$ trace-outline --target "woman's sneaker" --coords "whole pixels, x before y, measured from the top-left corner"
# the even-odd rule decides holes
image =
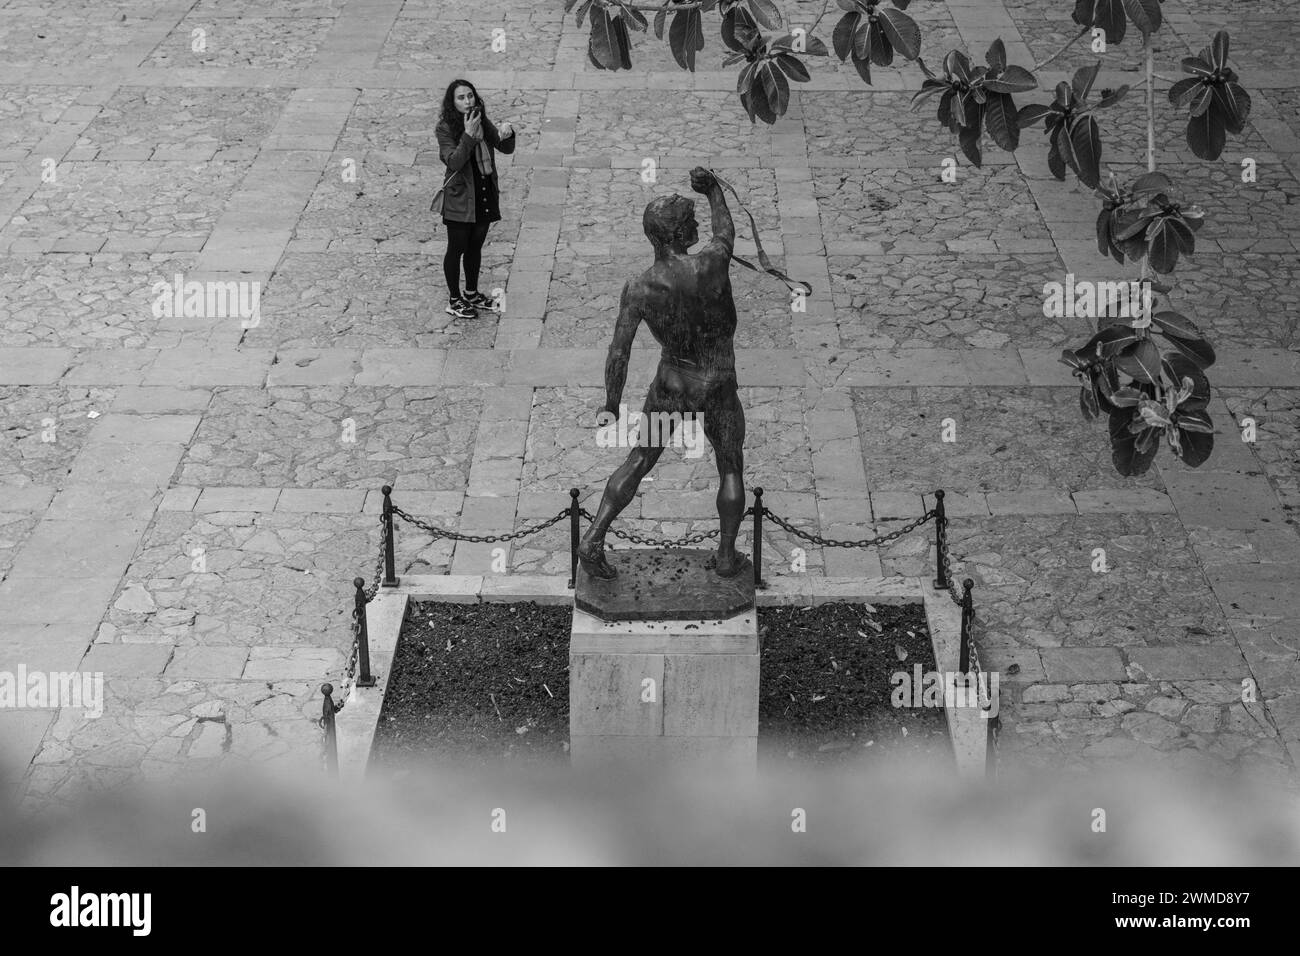
[[[451,315],[457,318],[468,319],[477,318],[478,314],[476,309],[463,297],[450,300],[448,305],[445,310],[447,314]]]
[[[494,300],[481,292],[477,291],[471,293],[467,292],[463,298],[469,305],[477,310],[485,310],[494,312],[498,311]]]

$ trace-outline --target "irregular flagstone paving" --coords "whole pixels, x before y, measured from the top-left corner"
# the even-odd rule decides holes
[[[1064,515],[963,519],[950,535],[953,552],[960,555],[960,575],[975,579],[986,646],[1089,647],[1188,646],[1232,643],[1227,623],[1208,588],[1187,534],[1174,515]],[[1104,549],[1107,572],[1094,571],[1096,548]],[[888,552],[881,562],[888,569]]]
[[[566,507],[571,486],[590,511],[627,449],[596,444],[604,360],[623,284],[653,261],[640,219],[648,199],[676,192],[693,198],[707,239],[708,204],[689,190],[687,170],[704,164],[736,186],[777,266],[815,289],[802,311],[771,276],[733,269],[748,488],[763,486],[769,508],[804,534],[850,540],[890,533],[947,493],[955,577],[973,579],[982,663],[1001,674],[1001,766],[1080,771],[1132,762],[1294,784],[1300,744],[1300,607],[1293,583],[1300,556],[1300,367],[1295,363],[1300,134],[1293,12],[1285,0],[1166,0],[1156,68],[1167,75],[1223,26],[1255,110],[1217,163],[1193,158],[1183,137],[1188,118],[1157,96],[1157,162],[1207,214],[1195,254],[1181,259],[1170,298],[1214,343],[1215,457],[1193,472],[1162,451],[1157,469],[1131,480],[1113,471],[1103,422],[1085,422],[1059,350],[1084,343],[1096,320],[1042,315],[1045,282],[1137,276],[1095,253],[1093,191],[1049,178],[1042,129],[1027,130],[1014,157],[985,141],[983,169],[959,157],[956,183],[939,178],[958,143],[935,119],[935,101],[910,111],[919,68],[874,68],[871,88],[834,56],[816,61],[775,127],[747,122],[711,15],[694,77],[650,34],[634,34],[633,70],[604,75],[586,60],[586,36],[559,4],[493,3],[201,0],[182,11],[166,0],[0,1],[0,394],[0,669],[33,655],[105,674],[105,715],[0,712],[0,744],[22,768],[27,805],[254,760],[318,772],[320,683],[346,686],[355,576],[371,581],[380,539],[378,486],[391,482],[395,503],[435,527],[480,535],[528,529]],[[466,321],[445,315],[444,229],[428,204],[445,176],[433,135],[444,87],[456,74],[472,76],[495,119],[518,127],[518,151],[500,158],[503,220],[490,231],[479,288],[505,292],[505,311]],[[994,32],[1021,66],[1052,55],[1076,30],[1060,0],[912,4],[931,68],[953,47],[982,60]],[[569,574],[568,522],[511,543],[455,542],[399,521],[394,544],[397,574]],[[932,527],[871,550],[825,547],[764,522],[764,576],[934,577]],[[715,460],[670,448],[616,528],[668,539],[714,530]],[[260,283],[260,319],[153,315],[151,287],[175,276]],[[1145,170],[1145,124],[1139,90],[1101,115],[1104,169],[1127,179]],[[1141,45],[1133,33],[1103,57],[1109,83],[1136,81]],[[623,399],[639,410],[655,358],[642,331]],[[1081,42],[1050,66],[1035,103],[1094,55]],[[742,255],[756,261],[751,226],[729,193]],[[790,0],[790,24],[811,26],[823,0]],[[817,32],[828,40],[841,11],[832,4]],[[1257,182],[1241,182],[1242,158],[1258,159]],[[752,553],[748,519],[738,546]]]
[[[1079,28],[1068,15],[1062,16],[1062,7],[1051,0],[1028,0],[1024,3],[1007,2],[1007,9],[1021,36],[1033,54],[1036,62],[1041,62],[1053,55],[1078,34]],[[1138,71],[1145,62],[1140,33],[1131,28],[1119,44],[1108,45],[1104,55],[1092,51],[1090,37],[1080,41],[1052,63],[1053,68],[1072,72],[1079,67],[1091,66],[1100,59],[1109,69]],[[1157,35],[1156,54],[1158,62],[1174,63],[1200,49],[1190,50],[1185,40],[1162,29]]]
[[[325,386],[313,388],[219,389],[181,463],[177,483],[194,486],[260,487],[265,485],[304,488],[373,488],[386,483],[405,489],[455,489],[464,487],[480,400],[474,395],[442,389],[341,388]]]
[[[1175,273],[1175,286],[1168,299],[1171,307],[1194,320],[1214,346],[1222,349],[1267,346],[1294,350],[1300,346],[1300,260],[1292,253],[1243,252],[1226,252],[1192,259]]]
[[[828,92],[802,103],[809,155],[824,161],[843,158],[843,166],[850,167],[856,164],[898,166],[900,153],[912,164],[933,169],[932,182],[938,182],[941,158],[959,156],[958,138],[936,120],[937,101],[927,100],[916,112],[911,111],[912,92],[882,92],[868,95],[854,90]],[[983,154],[987,164],[1012,162],[1011,156],[988,141]],[[900,143],[897,131],[908,127],[909,135]],[[965,167],[968,161],[964,157],[958,162]],[[931,58],[923,52],[928,64]]]
[[[440,259],[425,255],[361,254],[347,252],[287,253],[261,297],[261,323],[244,334],[243,344],[261,348],[490,348],[496,338],[496,315],[486,311],[472,321],[446,315],[447,294]],[[484,289],[507,288],[509,259],[501,252],[493,252],[491,242],[484,252],[479,284]]]
[[[260,0],[198,0],[193,8],[192,15],[210,18],[245,18],[266,12],[266,4]],[[338,16],[346,5],[346,0],[277,0],[274,6],[274,13],[277,18],[294,17],[321,18]],[[132,0],[117,0],[126,4]]]
[[[212,21],[197,13],[184,18],[170,35],[154,51],[147,62],[148,66],[182,68],[204,67],[209,68],[238,67],[281,68],[306,66],[314,59],[322,41],[334,24],[332,19],[295,17],[291,18],[246,16]],[[194,48],[201,42],[194,33],[202,30],[201,49]]]
[[[583,109],[576,122],[574,140],[593,152],[614,150],[621,154],[653,158],[664,156],[692,158],[699,152],[691,145],[708,139],[714,155],[734,154],[759,157],[767,154],[771,148],[773,129],[763,124],[752,125],[744,113],[727,109],[735,95],[728,91],[667,91],[654,90],[602,91],[583,96]],[[665,97],[671,97],[673,109],[681,120],[669,126],[657,121],[656,115],[665,105]],[[632,175],[641,177],[641,166],[638,162]]]
[[[935,256],[832,256],[828,258],[841,345],[854,349],[933,348],[1000,348],[1009,344],[1037,348],[1066,347],[1087,330],[1084,319],[1044,317],[1044,285],[1066,281],[1058,255],[1025,253],[995,255],[971,253]]]
[[[23,488],[32,486],[57,487],[62,484],[95,424],[88,416],[92,413],[102,414],[112,403],[114,392],[110,389],[87,387],[8,387],[0,387],[0,483],[9,488]]]
[[[1230,15],[1221,8],[1197,8],[1193,12],[1205,38],[1193,47],[1192,53],[1198,53],[1206,45],[1215,31],[1223,29],[1231,34],[1230,54],[1236,59],[1257,71],[1293,69],[1300,46],[1293,30],[1294,9],[1263,8]]]
[[[0,240],[42,240],[72,236],[103,240],[128,234],[132,240],[170,241],[171,251],[178,251],[175,241],[197,240],[186,247],[197,250],[212,230],[222,206],[247,172],[248,163],[124,162],[72,162],[59,165],[56,183],[42,184],[0,233]],[[97,251],[97,243],[91,248],[76,251]]]
[[[555,67],[557,49],[561,33],[560,9],[539,6],[536,16],[476,21],[422,17],[402,17],[397,20],[380,53],[378,64],[381,68],[407,70],[474,70],[483,68],[545,70]],[[495,29],[503,29],[504,48],[496,49],[493,45]]]
[[[1101,132],[1104,164],[1119,166],[1138,163],[1145,165],[1147,144],[1145,109],[1133,110],[1130,106],[1142,102],[1140,88],[1135,88],[1117,105],[1095,113]],[[1156,158],[1159,166],[1175,165],[1181,162],[1193,167],[1205,162],[1192,155],[1185,138],[1190,113],[1186,109],[1158,108],[1156,116]],[[1248,122],[1242,134],[1233,137],[1232,151],[1226,151],[1219,161],[1229,175],[1240,174],[1239,156],[1253,156],[1258,158],[1271,152],[1263,135],[1255,125]],[[1158,71],[1174,73],[1181,58],[1191,53],[1175,55],[1157,53]],[[1035,127],[1035,142],[1041,142],[1045,151],[1047,141],[1042,127]],[[1199,202],[1197,198],[1188,197],[1191,202]]]
[[[171,780],[203,774],[233,762],[273,760],[309,772],[319,767],[314,745],[318,732],[302,711],[317,699],[313,681],[206,681],[123,677],[104,680],[104,716],[91,720],[70,709],[61,711],[30,771],[29,794],[70,801],[86,791],[122,786],[142,774],[153,780]]]
[[[77,140],[76,149],[82,158],[114,159],[121,150],[150,152],[153,158],[164,159],[170,153],[211,149],[211,158],[228,158],[228,151],[238,149],[256,151],[273,126],[290,94],[286,89],[258,90],[216,88],[162,88],[120,89],[100,109],[96,117]],[[94,150],[93,155],[81,155],[83,150]]]
[[[133,15],[120,20],[116,12],[106,9],[107,3],[88,6],[47,5],[43,8],[21,5],[5,7],[4,23],[0,27],[0,60],[7,64],[26,65],[44,64],[64,66],[111,59],[132,41],[134,31],[144,24],[144,18]]]
[[[57,122],[59,118],[84,90],[73,87],[29,86],[0,88],[0,153],[18,149],[24,153],[41,140]]]
[[[931,183],[930,173],[919,170],[814,169],[813,183],[826,242],[881,242],[886,252],[903,243],[990,240],[1010,241],[1033,240],[1039,249],[1050,235],[1019,172],[1012,167],[986,166],[982,171],[965,166],[964,188],[922,188]]]
[[[174,285],[174,275],[191,273],[195,256],[162,254],[142,256],[117,253],[6,256],[0,264],[0,346],[24,346],[134,349],[151,346],[163,316],[154,314],[156,282]]]
[[[1111,463],[1109,445],[1103,443],[1105,421],[1085,422],[1078,406],[1078,389],[1040,388],[966,388],[854,389],[854,406],[857,411],[868,485],[872,491],[931,491],[938,487],[949,491],[1026,492],[1041,490],[1063,493],[1102,488],[1160,488],[1160,476],[1155,470],[1135,479],[1118,476]],[[945,433],[955,440],[945,442]]]
[[[1240,433],[1245,426],[1244,419],[1252,419],[1255,424],[1255,439],[1251,447],[1275,490],[1284,510],[1300,514],[1300,394],[1291,389],[1225,389],[1223,395]]]
[[[96,644],[152,644],[180,648],[194,646],[230,649],[224,660],[207,664],[221,673],[193,673],[187,676],[239,678],[251,652],[283,647],[320,647],[339,651],[330,661],[345,655],[352,640],[343,598],[351,595],[351,583],[379,543],[377,520],[358,514],[303,514],[231,510],[199,513],[159,513],[124,575],[124,585],[97,632]],[[256,506],[256,492],[246,492],[244,507]]]

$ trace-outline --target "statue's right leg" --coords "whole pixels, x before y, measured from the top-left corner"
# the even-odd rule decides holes
[[[618,573],[604,557],[604,537],[611,523],[632,502],[641,481],[652,468],[662,453],[662,447],[638,446],[632,450],[625,462],[613,473],[608,482],[599,508],[578,549],[578,557],[589,575],[610,580]]]
[[[719,477],[719,488],[716,501],[720,524],[719,546],[713,561],[714,569],[720,577],[732,577],[744,567],[745,557],[736,551],[735,542],[745,510],[745,494],[743,482],[743,445],[745,434],[744,412],[733,384],[721,390],[706,412],[703,423],[706,436],[714,449]]]

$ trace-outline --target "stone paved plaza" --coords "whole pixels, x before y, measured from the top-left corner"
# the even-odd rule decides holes
[[[908,112],[919,69],[878,69],[871,89],[838,60],[819,61],[775,127],[747,122],[710,13],[699,73],[678,71],[662,42],[637,34],[632,72],[599,73],[561,0],[0,0],[0,669],[104,672],[104,714],[0,709],[0,750],[29,806],[127,782],[267,759],[319,773],[319,684],[340,681],[350,645],[351,580],[373,569],[382,483],[405,510],[462,531],[501,533],[556,514],[575,485],[591,509],[622,452],[595,445],[605,355],[623,282],[653,260],[640,217],[649,198],[687,189],[691,166],[714,167],[744,195],[772,256],[815,289],[805,313],[792,312],[779,282],[734,267],[739,374],[748,422],[746,482],[798,528],[842,539],[886,532],[928,508],[934,488],[947,489],[957,574],[975,579],[985,665],[1002,673],[1002,767],[1082,770],[1128,761],[1294,783],[1300,744],[1300,110],[1296,13],[1285,0],[1166,0],[1156,68],[1168,73],[1225,25],[1254,112],[1218,162],[1196,160],[1161,92],[1158,160],[1208,212],[1195,255],[1180,262],[1173,299],[1214,341],[1216,452],[1202,469],[1186,469],[1166,449],[1145,478],[1122,479],[1111,466],[1103,423],[1083,423],[1061,349],[1087,339],[1089,320],[1042,318],[1042,284],[1064,278],[1129,279],[1095,251],[1096,200],[1074,179],[1052,180],[1039,128],[1013,156],[989,145],[982,170],[961,161],[956,184],[940,182],[941,163],[957,149],[930,109]],[[482,288],[506,292],[506,312],[464,322],[443,313],[443,225],[427,210],[443,174],[433,133],[442,90],[458,74],[476,82],[494,118],[517,126],[518,151],[501,159],[502,213],[484,252]],[[978,56],[999,35],[1018,65],[1050,56],[1072,32],[1069,0],[916,0],[929,63],[956,45]],[[626,515],[625,528],[670,535],[711,526],[714,462],[669,452]],[[793,536],[774,527],[764,543],[768,575],[931,575],[931,537],[918,532],[875,552],[809,548],[805,572],[792,571]],[[153,286],[180,273],[186,280],[260,282],[260,323],[155,313]],[[399,525],[398,573],[494,573],[489,546],[435,541]],[[1128,176],[1145,157],[1138,95],[1100,116],[1113,169]],[[510,572],[567,574],[567,531],[562,524],[509,550]],[[656,355],[642,331],[625,399],[639,403]],[[1133,81],[1140,49],[1130,36],[1097,86]],[[1092,59],[1074,51],[1043,72],[1046,90]],[[822,0],[784,3],[796,23],[812,23]],[[733,204],[742,255],[754,256],[748,223]],[[1258,162],[1258,182],[1239,181],[1245,157]],[[643,159],[657,161],[659,183],[641,181]],[[1256,681],[1259,700],[1242,703],[1243,679]],[[1096,548],[1106,549],[1108,573],[1092,570]]]

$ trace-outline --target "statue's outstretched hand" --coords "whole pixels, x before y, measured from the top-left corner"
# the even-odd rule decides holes
[[[695,167],[691,172],[690,176],[691,188],[695,191],[701,193],[706,193],[716,185],[717,181],[714,175],[709,171],[702,167]]]

